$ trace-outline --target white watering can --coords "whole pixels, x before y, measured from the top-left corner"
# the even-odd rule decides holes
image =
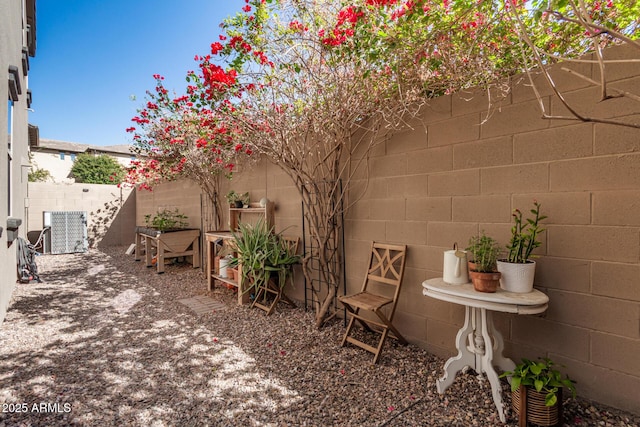
[[[446,283],[453,284],[462,284],[469,283],[467,263],[467,252],[459,250],[456,242],[451,250],[444,251],[443,279]]]

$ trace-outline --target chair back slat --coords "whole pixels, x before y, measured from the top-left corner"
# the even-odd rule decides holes
[[[295,236],[280,236],[280,239],[285,242],[285,244],[290,254],[297,254],[298,250],[299,241],[300,241],[299,237]]]
[[[393,245],[373,242],[369,262],[368,274],[365,279],[363,290],[366,290],[368,281],[372,281],[398,287],[401,285],[404,272],[406,249],[406,245]]]

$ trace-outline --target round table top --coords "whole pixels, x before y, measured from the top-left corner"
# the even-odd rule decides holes
[[[441,277],[424,281],[422,285],[424,295],[441,300],[472,307],[489,309],[494,311],[498,311],[521,314],[535,314],[543,312],[547,309],[549,299],[547,295],[540,291],[535,289],[528,293],[517,293],[509,292],[499,289],[494,293],[486,293],[476,291],[471,283],[463,284],[452,284],[446,283]]]

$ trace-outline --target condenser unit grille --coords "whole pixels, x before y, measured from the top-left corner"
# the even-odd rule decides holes
[[[51,254],[57,254],[74,253],[87,251],[88,247],[87,226],[87,216],[86,212],[80,211],[55,211],[51,212],[45,212],[45,226],[50,226],[51,244]]]

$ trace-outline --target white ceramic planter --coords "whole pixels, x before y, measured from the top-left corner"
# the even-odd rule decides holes
[[[229,259],[225,257],[224,257],[220,259],[219,266],[219,271],[218,273],[220,277],[224,278],[228,278],[228,269]]]
[[[497,263],[497,270],[502,273],[500,281],[500,287],[505,291],[517,293],[528,293],[532,291],[533,287],[536,265],[535,261],[529,261],[526,263],[511,263],[499,260]]]

